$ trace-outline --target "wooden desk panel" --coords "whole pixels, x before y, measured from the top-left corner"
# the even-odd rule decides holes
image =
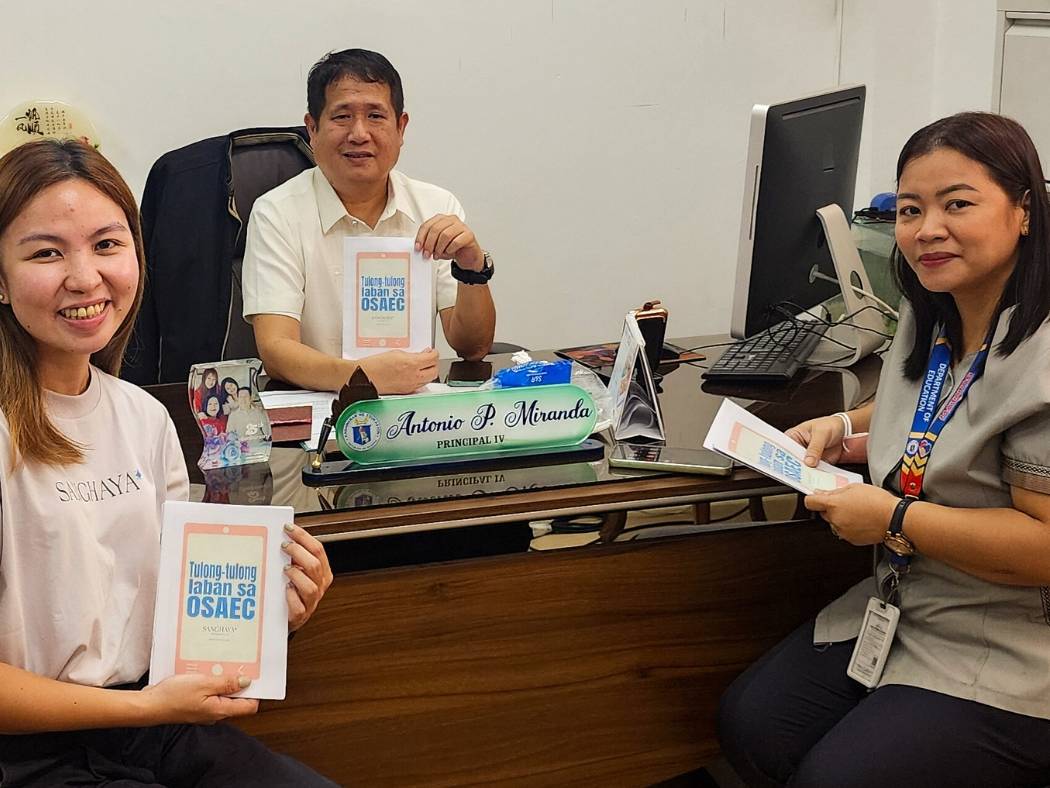
[[[809,522],[364,573],[337,578],[316,616],[290,643],[288,701],[268,705],[241,726],[277,749],[304,760],[341,783],[376,786],[496,784],[533,785],[646,785],[703,765],[718,752],[713,727],[718,698],[731,679],[771,645],[870,569],[870,554],[831,538],[825,526]]]

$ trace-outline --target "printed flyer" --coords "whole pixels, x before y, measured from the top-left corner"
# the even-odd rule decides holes
[[[254,682],[237,696],[264,699],[284,699],[285,691],[288,629],[284,569],[288,561],[282,549],[284,523],[292,521],[293,511],[290,507],[220,505],[167,501],[163,508],[163,524],[150,675],[153,685],[174,674],[205,673],[212,675],[246,675]]]
[[[358,236],[346,238],[344,244],[344,308],[342,338],[344,358],[357,359],[394,349],[421,351],[433,345],[435,313],[433,267],[439,262],[426,260],[414,250],[414,238]]]
[[[852,483],[859,483],[864,480],[859,474],[841,469],[821,460],[815,469],[804,464],[805,449],[793,440],[730,400],[725,398],[703,443],[703,447],[717,451],[804,494],[837,489]]]

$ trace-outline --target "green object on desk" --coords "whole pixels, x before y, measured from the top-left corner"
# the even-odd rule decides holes
[[[596,408],[590,395],[577,385],[557,385],[461,392],[436,395],[415,395],[362,401],[348,407],[338,418],[335,429],[337,443],[344,456],[362,465],[431,460],[521,450],[571,447],[582,443],[592,432],[596,422]]]

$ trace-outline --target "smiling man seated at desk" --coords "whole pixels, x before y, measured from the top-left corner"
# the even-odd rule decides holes
[[[359,361],[342,359],[343,286],[343,238],[360,235],[415,237],[417,249],[434,262],[437,309],[448,344],[466,360],[480,359],[489,351],[494,334],[495,310],[487,282],[492,273],[491,261],[464,220],[464,211],[455,196],[440,187],[414,180],[395,170],[409,117],[404,111],[400,75],[383,55],[365,50],[353,49],[328,54],[312,67],[307,79],[308,109],[305,119],[317,164],[256,200],[248,225],[243,271],[244,317],[253,323],[259,353],[270,375],[305,388],[337,391],[360,365],[382,394],[410,393],[436,377],[438,354],[433,349],[416,353],[393,349]]]

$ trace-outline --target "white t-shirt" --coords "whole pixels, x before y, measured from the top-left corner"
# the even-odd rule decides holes
[[[411,179],[396,170],[389,173],[388,202],[373,231],[365,222],[351,216],[319,167],[307,170],[258,198],[254,204],[248,224],[242,271],[243,316],[250,321],[255,314],[280,314],[300,321],[300,338],[303,344],[335,357],[342,356],[343,281],[344,239],[349,236],[415,237],[419,226],[437,214],[453,214],[465,221],[464,211],[455,196],[438,186]],[[451,275],[451,261],[434,261],[435,304],[438,311],[455,305],[457,284]]]
[[[188,476],[174,426],[162,404],[143,390],[92,367],[90,384],[82,395],[66,396],[45,392],[47,412],[56,428],[84,447],[85,460],[77,466],[49,466],[23,460],[12,469],[9,424],[0,413],[0,661],[40,675],[83,685],[108,686],[137,680],[148,670],[159,553],[160,507],[165,499],[185,500],[188,495]]]

